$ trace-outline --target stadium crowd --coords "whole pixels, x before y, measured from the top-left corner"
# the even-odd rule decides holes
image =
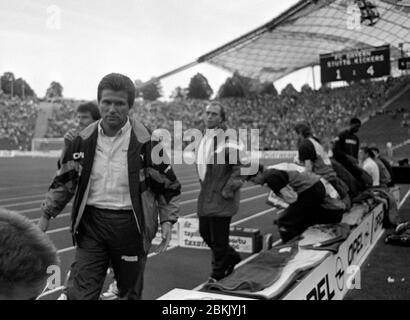
[[[227,123],[229,127],[236,128],[259,129],[260,142],[259,149],[266,150],[296,150],[296,136],[292,128],[297,121],[304,119],[312,123],[312,129],[318,137],[335,136],[347,122],[351,114],[356,114],[361,118],[372,117],[382,113],[391,113],[393,117],[400,117],[400,124],[404,127],[409,125],[409,118],[407,110],[380,110],[380,106],[401,89],[408,80],[408,76],[398,78],[390,78],[386,81],[373,81],[362,83],[356,83],[349,86],[331,89],[324,86],[320,89],[314,91],[308,86],[303,86],[301,92],[294,90],[284,90],[280,95],[274,96],[267,95],[248,98],[227,98],[222,100],[227,109]],[[183,99],[176,99],[172,101],[145,101],[138,99],[130,113],[137,116],[146,126],[152,130],[163,128],[173,132],[173,121],[182,121],[184,131],[190,128],[204,129],[203,121],[204,111],[207,100]],[[18,98],[11,99],[3,96],[0,100],[0,120],[2,125],[0,129],[0,139],[11,141],[11,145],[21,150],[30,150],[31,140],[34,134],[35,122],[38,110],[34,102],[30,101],[24,101]],[[77,124],[75,118],[76,108],[81,101],[62,99],[56,103],[52,116],[49,120],[45,138],[60,138]]]
[[[292,128],[296,122],[303,119],[312,123],[314,132],[320,137],[336,135],[348,121],[351,114],[355,114],[362,118],[374,116],[379,108],[402,87],[405,82],[402,78],[385,81],[354,84],[350,86],[333,89],[324,88],[316,91],[306,87],[300,92],[286,92],[276,96],[260,96],[252,98],[231,98],[221,100],[227,108],[227,118],[228,126],[234,128],[258,128],[260,132],[260,148],[266,150],[296,150],[296,136]],[[136,115],[146,125],[151,129],[160,128],[172,130],[174,121],[182,121],[184,130],[192,128],[204,129],[202,119],[206,101],[200,100],[178,100],[169,102],[144,102],[140,101],[136,104],[131,112]]]
[[[53,110],[52,117],[48,119],[48,125],[46,133],[44,138],[59,138],[63,137],[65,133],[71,129],[75,128],[77,124],[76,117],[76,107],[81,101],[67,100],[66,99],[60,101]]]
[[[36,103],[32,100],[23,100],[18,97],[11,98],[5,95],[0,95],[0,142],[1,148],[9,149],[30,150],[31,146],[31,141],[34,135],[35,124],[39,109]]]

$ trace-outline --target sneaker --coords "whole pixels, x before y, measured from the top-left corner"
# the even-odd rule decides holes
[[[114,281],[114,282],[110,284],[108,290],[102,294],[101,293],[100,299],[103,300],[117,300],[119,291],[118,290],[116,281]]]
[[[410,222],[406,221],[408,222],[401,223],[396,227],[395,232],[396,234],[400,234],[404,232],[406,230],[410,228]]]
[[[235,266],[242,260],[239,254],[235,253],[237,254],[232,258],[232,262],[231,263],[227,268],[225,272],[224,277],[226,277],[230,275],[234,270]]]
[[[205,282],[208,284],[216,283],[218,280],[212,277],[209,277],[207,281]]]
[[[68,298],[66,294],[64,293],[63,293],[56,299],[59,300],[68,300]]]

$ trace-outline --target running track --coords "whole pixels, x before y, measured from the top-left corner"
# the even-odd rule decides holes
[[[2,179],[0,183],[0,206],[19,212],[36,222],[41,215],[40,205],[49,184],[56,168],[56,160],[44,158],[13,158],[9,159],[0,159],[0,172]],[[175,288],[193,289],[205,281],[210,273],[210,251],[201,249],[177,248],[171,248],[166,252],[159,255],[150,253],[146,268],[143,299],[154,299]],[[265,203],[268,189],[250,184],[245,184],[241,191],[241,201],[239,213],[232,219],[232,225],[258,228],[263,233],[272,232],[278,238],[272,223],[277,211]],[[51,220],[49,229],[47,233],[56,246],[61,260],[62,274],[65,275],[74,257],[74,251],[69,230],[71,202],[56,219]],[[181,208],[180,216],[191,217],[196,216],[196,205],[199,192],[199,183],[193,166],[183,165],[174,166],[177,176],[182,184]],[[55,299],[58,295],[58,291],[43,297],[47,299]],[[250,255],[242,254],[244,260]]]
[[[16,158],[0,159],[0,206],[19,212],[36,222],[41,215],[39,207],[56,168],[56,160],[47,158]],[[155,299],[174,288],[194,289],[201,285],[208,277],[210,273],[210,262],[211,258],[209,250],[170,247],[168,251],[159,255],[150,253],[146,268],[143,299]],[[257,228],[263,233],[272,233],[275,241],[279,239],[278,234],[272,223],[278,211],[274,209],[265,203],[268,189],[250,184],[245,184],[241,191],[241,202],[238,214],[233,217],[232,225]],[[48,234],[56,246],[61,260],[62,275],[64,277],[74,257],[74,249],[69,231],[71,203],[58,217],[50,222]],[[174,167],[177,175],[182,184],[182,191],[180,216],[196,216],[196,204],[199,191],[199,184],[193,166],[179,165]],[[59,294],[59,290],[49,292],[43,299],[55,299]],[[407,188],[402,188],[402,196],[407,192]],[[247,259],[250,255],[242,254],[243,260]]]

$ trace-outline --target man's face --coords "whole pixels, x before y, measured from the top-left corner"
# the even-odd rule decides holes
[[[296,132],[297,138],[298,143],[301,143],[304,139],[304,137],[301,132]]]
[[[126,122],[130,107],[128,103],[128,94],[124,91],[115,91],[108,89],[104,89],[101,94],[101,98],[99,104],[100,111],[102,120],[105,125],[115,130],[119,130]]]
[[[77,115],[77,120],[79,124],[80,129],[83,129],[93,122],[94,122],[94,120],[90,112],[78,112]]]
[[[363,149],[360,149],[358,155],[359,160],[362,161],[366,159],[366,155]]]
[[[360,124],[352,124],[351,127],[351,132],[353,133],[357,133],[359,130],[361,126]]]
[[[219,127],[222,121],[221,112],[220,107],[217,105],[208,105],[206,109],[206,114],[205,119],[206,127],[209,129],[213,129]]]

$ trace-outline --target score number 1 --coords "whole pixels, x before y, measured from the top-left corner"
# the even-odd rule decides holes
[[[341,80],[341,76],[340,69],[336,69],[336,78],[337,80]]]

